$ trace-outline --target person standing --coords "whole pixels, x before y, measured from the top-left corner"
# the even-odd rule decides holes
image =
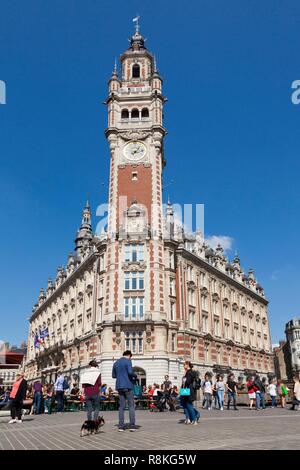
[[[300,411],[300,384],[298,376],[293,378],[294,382],[294,387],[293,391],[294,395],[291,408],[290,409],[290,410],[294,410],[296,405],[297,407],[297,411]]]
[[[196,377],[196,373],[192,369],[193,367],[190,361],[185,361],[184,366],[185,374],[182,380],[182,387],[180,392],[180,396],[181,406],[183,407],[184,411],[186,417],[185,424],[190,424],[197,425],[200,418],[200,412],[194,407],[193,403],[196,399],[196,390],[195,385]]]
[[[171,387],[172,387],[172,383],[169,379],[169,376],[167,375],[165,375],[165,379],[163,383],[161,389],[162,387],[162,391],[166,393],[170,393]]]
[[[230,405],[231,401],[232,400],[235,412],[236,411],[238,410],[236,405],[237,391],[237,384],[235,380],[234,374],[230,374],[228,377],[227,383],[226,385],[228,394],[227,409],[228,410],[230,409]]]
[[[46,386],[45,384],[44,395],[44,413],[46,413],[51,414],[52,410],[53,400],[54,402],[54,396],[53,385],[51,384],[47,384]]]
[[[90,375],[96,378],[96,379],[94,384],[83,383],[82,386],[85,398],[87,411],[87,420],[97,420],[99,415],[100,407],[100,397],[101,379],[101,375],[96,360],[89,361],[89,367],[86,371],[86,374],[92,374]]]
[[[256,389],[254,383],[253,377],[249,376],[247,379],[246,385],[248,390],[249,405],[249,409],[252,410],[253,408],[254,400],[256,400]]]
[[[270,396],[271,400],[271,406],[272,408],[277,407],[277,401],[276,403],[277,393],[277,387],[275,382],[274,379],[268,384],[267,390]]]
[[[64,408],[64,392],[66,388],[66,385],[64,376],[62,372],[63,371],[58,371],[58,376],[54,385],[55,395],[55,396],[57,403],[57,412],[59,413],[63,412]]]
[[[285,382],[281,381],[279,382],[281,393],[281,407],[284,408],[285,408],[286,404],[286,400],[288,395],[289,389],[284,383]]]
[[[262,409],[266,409],[266,377],[263,377],[261,380],[261,405]]]
[[[43,386],[41,382],[40,381],[36,381],[33,386],[34,395],[33,402],[33,414],[40,414],[42,410],[41,411],[42,405],[42,397],[43,399],[42,392]]]
[[[119,432],[125,431],[125,423],[124,418],[126,402],[128,403],[129,414],[130,424],[130,431],[133,432],[136,430],[135,413],[135,407],[133,390],[134,382],[137,377],[133,370],[131,361],[132,355],[131,351],[127,350],[123,353],[123,357],[119,359],[114,363],[112,371],[112,378],[116,379],[116,390],[118,391],[119,399]]]
[[[224,404],[225,390],[225,386],[224,379],[223,375],[219,375],[215,384],[215,389],[217,397],[218,402],[219,410],[223,411],[224,409]]]
[[[212,401],[213,391],[213,386],[211,378],[211,375],[208,373],[206,373],[203,381],[202,388],[204,396],[205,408],[209,410],[211,410]]]
[[[264,409],[265,408],[263,399],[264,397],[265,389],[263,384],[259,376],[257,374],[254,379],[254,383],[256,398],[256,410]]]
[[[23,401],[26,396],[27,386],[27,382],[24,378],[24,372],[18,372],[16,376],[16,380],[13,385],[12,390],[10,394],[10,401],[11,419],[8,424],[18,423],[22,423],[22,407]]]

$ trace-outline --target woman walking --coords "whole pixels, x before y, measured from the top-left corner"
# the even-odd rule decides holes
[[[225,388],[224,378],[223,375],[219,375],[215,384],[215,389],[217,397],[218,402],[219,410],[223,411],[224,409]]]
[[[22,408],[23,400],[25,399],[26,395],[27,386],[27,382],[24,378],[24,372],[18,372],[16,376],[16,380],[13,385],[12,390],[10,394],[10,401],[11,419],[8,424],[22,423]]]
[[[256,399],[256,386],[255,388],[253,377],[249,376],[247,379],[246,385],[248,390],[249,405],[249,409],[252,410],[253,408],[254,402]]]
[[[190,424],[197,425],[200,417],[200,413],[193,405],[193,403],[196,399],[196,389],[194,385],[196,378],[196,373],[192,369],[192,365],[189,361],[185,361],[184,366],[185,374],[182,380],[182,387],[180,391],[180,396],[181,406],[183,407],[184,411],[186,417],[185,424]]]

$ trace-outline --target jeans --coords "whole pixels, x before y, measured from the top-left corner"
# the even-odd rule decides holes
[[[206,409],[211,408],[212,398],[212,394],[210,393],[204,393],[205,406]]]
[[[236,393],[234,392],[228,391],[228,396],[227,409],[229,409],[231,401],[232,399],[233,403],[234,409],[237,409],[236,404]]]
[[[218,390],[217,392],[217,396],[219,409],[223,408],[224,406],[224,392],[225,394],[224,390]]]
[[[57,412],[62,412],[64,409],[64,391],[56,391],[57,408]]]
[[[52,397],[48,397],[48,398],[46,397],[44,401],[44,412],[48,412],[48,414],[51,414],[52,404]]]
[[[261,395],[262,395],[260,391],[256,391],[256,409],[261,409]]]
[[[129,412],[130,427],[134,428],[135,426],[135,406],[133,390],[130,390],[125,389],[121,390],[118,390],[119,398],[119,428],[124,430],[125,426],[124,418],[126,402],[127,400]]]
[[[97,420],[99,415],[100,405],[100,397],[97,393],[96,395],[93,395],[86,398],[87,418],[87,420],[93,420],[91,419]],[[93,409],[94,411],[94,418],[93,415]]]
[[[40,391],[36,391],[34,394],[33,406],[34,414],[39,414],[41,413],[41,409],[42,393]]]
[[[265,393],[263,392],[261,392],[261,399],[260,401],[262,409],[265,409],[266,408],[265,401]]]
[[[186,418],[187,419],[192,422],[200,418],[200,414],[198,410],[193,406],[193,403],[190,397],[181,397],[181,406],[183,407],[185,416]]]
[[[276,396],[271,395],[272,404],[271,405],[272,407],[276,407],[277,406],[276,397]]]

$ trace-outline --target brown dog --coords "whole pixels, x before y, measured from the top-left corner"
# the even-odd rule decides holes
[[[80,436],[83,437],[90,434],[94,434],[98,433],[101,427],[104,426],[105,422],[103,415],[96,420],[86,420],[81,427]]]

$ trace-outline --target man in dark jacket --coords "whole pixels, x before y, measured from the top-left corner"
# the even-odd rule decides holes
[[[264,409],[265,408],[264,397],[265,392],[265,388],[259,376],[257,375],[256,374],[254,381],[255,390],[256,396],[256,410]]]
[[[135,412],[134,395],[133,390],[134,382],[137,377],[133,370],[131,360],[132,355],[131,351],[128,350],[123,353],[123,357],[119,359],[114,363],[112,373],[112,378],[116,379],[116,389],[119,395],[119,431],[121,432],[125,430],[124,414],[126,403],[127,400],[129,412],[130,426],[130,431],[135,431]]]
[[[22,423],[22,407],[23,401],[26,396],[27,386],[27,382],[24,378],[24,372],[18,372],[16,376],[16,380],[13,385],[12,390],[10,394],[10,401],[11,419],[8,424],[18,423]]]

